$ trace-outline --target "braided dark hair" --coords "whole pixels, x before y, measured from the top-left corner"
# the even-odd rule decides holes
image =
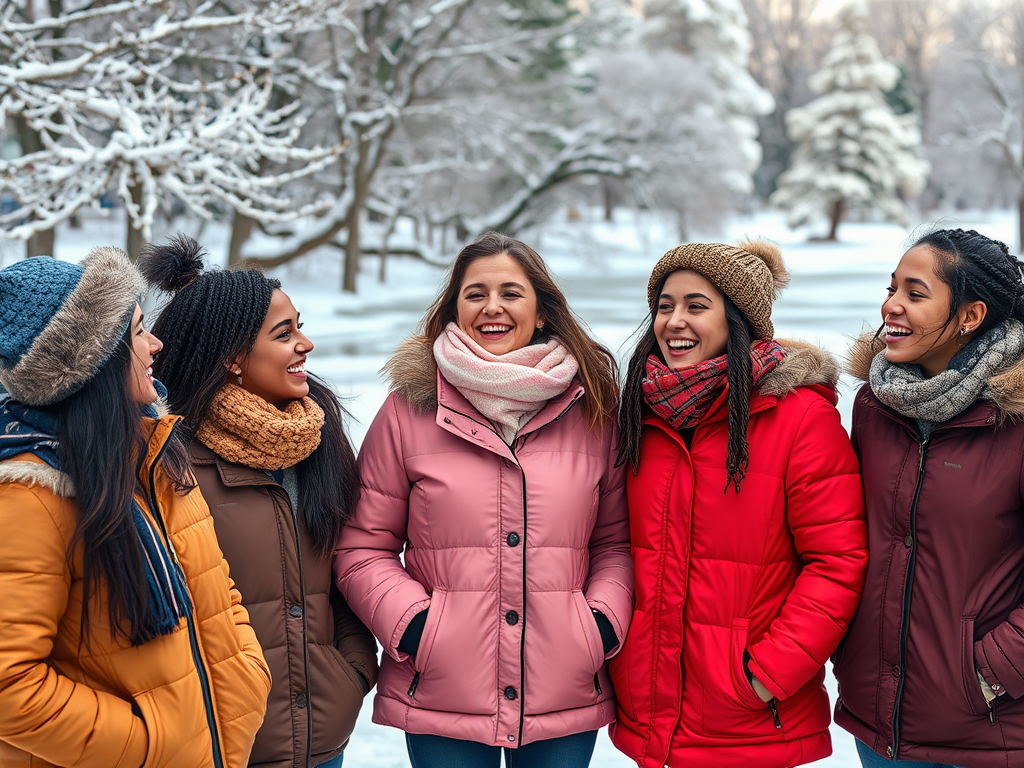
[[[154,375],[166,385],[171,412],[181,415],[187,435],[192,440],[226,378],[225,363],[251,354],[269,309],[273,293],[282,283],[253,268],[203,271],[203,249],[193,239],[180,235],[162,244],[145,246],[140,258],[140,267],[148,280],[173,296],[160,313],[152,331],[165,345],[154,361]],[[325,557],[332,551],[343,526],[352,513],[359,494],[355,455],[343,425],[348,415],[332,390],[319,378],[307,373],[310,397],[325,411],[325,421],[318,449],[297,465],[302,515],[315,550]]]
[[[726,352],[729,362],[727,373],[729,390],[728,443],[726,466],[728,477],[725,491],[732,485],[738,493],[749,462],[748,430],[750,411],[750,398],[753,387],[753,365],[750,350],[754,333],[746,317],[727,296],[723,295],[728,332]],[[619,420],[620,428],[617,465],[628,463],[635,475],[639,468],[644,401],[643,386],[648,358],[652,354],[662,357],[654,329],[655,312],[651,312],[638,330],[639,339],[629,360],[622,394]],[[660,294],[669,275],[665,275],[657,289],[655,296]]]
[[[951,289],[950,309],[944,328],[954,321],[957,313],[964,304],[976,301],[983,301],[987,308],[986,317],[975,333],[983,334],[1010,318],[1024,322],[1024,264],[1013,255],[1006,244],[983,235],[974,230],[952,229],[940,229],[926,233],[914,243],[914,247],[923,245],[929,247],[937,257],[936,275]]]

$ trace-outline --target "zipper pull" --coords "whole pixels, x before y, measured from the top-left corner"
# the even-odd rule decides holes
[[[603,693],[602,688],[600,684],[599,677],[599,673],[595,673],[594,678],[594,683],[597,695],[602,695]]]
[[[919,472],[923,472],[923,465],[927,446],[930,439],[930,435],[929,437],[924,439],[920,444],[919,449]]]
[[[410,697],[414,696],[418,686],[420,678],[420,672],[417,671],[414,675],[410,686],[408,690],[407,695]]]
[[[775,730],[781,730],[782,726],[778,710],[778,705],[777,700],[773,698],[773,699],[769,701],[767,705],[772,715],[774,722]]]
[[[994,710],[991,703],[987,703],[988,711],[988,718],[991,724],[995,725],[995,715]]]

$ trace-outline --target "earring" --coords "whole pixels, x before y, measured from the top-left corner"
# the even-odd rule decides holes
[[[238,386],[242,386],[243,381],[242,377],[242,373],[240,368],[236,366],[236,367],[232,372],[238,375],[237,376],[236,379]]]
[[[961,327],[960,334],[962,336],[964,336],[971,332],[972,329],[969,329],[966,325]]]

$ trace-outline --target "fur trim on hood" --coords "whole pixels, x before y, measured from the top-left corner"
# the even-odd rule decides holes
[[[46,489],[63,498],[73,498],[75,494],[73,485],[69,476],[41,461],[25,461],[12,459],[0,462],[0,483],[18,483],[29,487],[34,486],[39,486]]]
[[[433,412],[437,406],[437,368],[433,355],[433,341],[422,335],[413,335],[403,341],[382,369],[390,381],[390,388],[421,413]],[[758,390],[765,395],[783,397],[798,386],[821,385],[836,387],[839,375],[839,365],[832,355],[810,343],[788,340],[778,340],[788,353],[782,363],[761,380]]]
[[[988,379],[988,390],[991,394],[991,399],[1002,416],[1017,419],[1024,418],[1024,355],[1013,364]],[[854,341],[845,358],[845,370],[854,378],[865,383],[869,382],[869,375],[871,363],[875,356],[885,348],[885,342],[880,338],[875,338],[875,332],[871,331],[863,334]]]
[[[811,343],[793,340],[777,339],[778,343],[786,350],[786,355],[781,364],[762,378],[757,389],[763,395],[783,397],[798,387],[803,386],[821,385],[835,388],[838,383],[840,368],[838,362],[830,353]]]

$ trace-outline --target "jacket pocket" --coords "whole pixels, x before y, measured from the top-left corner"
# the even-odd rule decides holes
[[[600,634],[600,630],[585,597],[581,591],[573,590],[572,596],[590,655],[591,672],[595,674],[602,668],[605,662],[603,647],[603,641]]]
[[[975,714],[988,716],[990,710],[978,681],[974,656],[974,636],[975,616],[962,617],[961,632],[961,663],[962,681],[969,711]]]
[[[427,614],[421,639],[416,655],[412,659],[414,669],[423,674],[428,667],[431,652],[433,648],[447,596],[447,591],[436,587],[431,596],[431,600],[427,610]]]
[[[749,637],[749,619],[735,619],[730,627],[727,642],[719,629],[704,640],[703,647],[707,659],[693,661],[707,665],[703,673],[702,706],[703,731],[707,736],[740,738],[759,737],[778,737],[783,731],[776,725],[777,711],[758,697],[746,675],[743,664],[743,656]],[[718,635],[718,643],[713,635]]]

